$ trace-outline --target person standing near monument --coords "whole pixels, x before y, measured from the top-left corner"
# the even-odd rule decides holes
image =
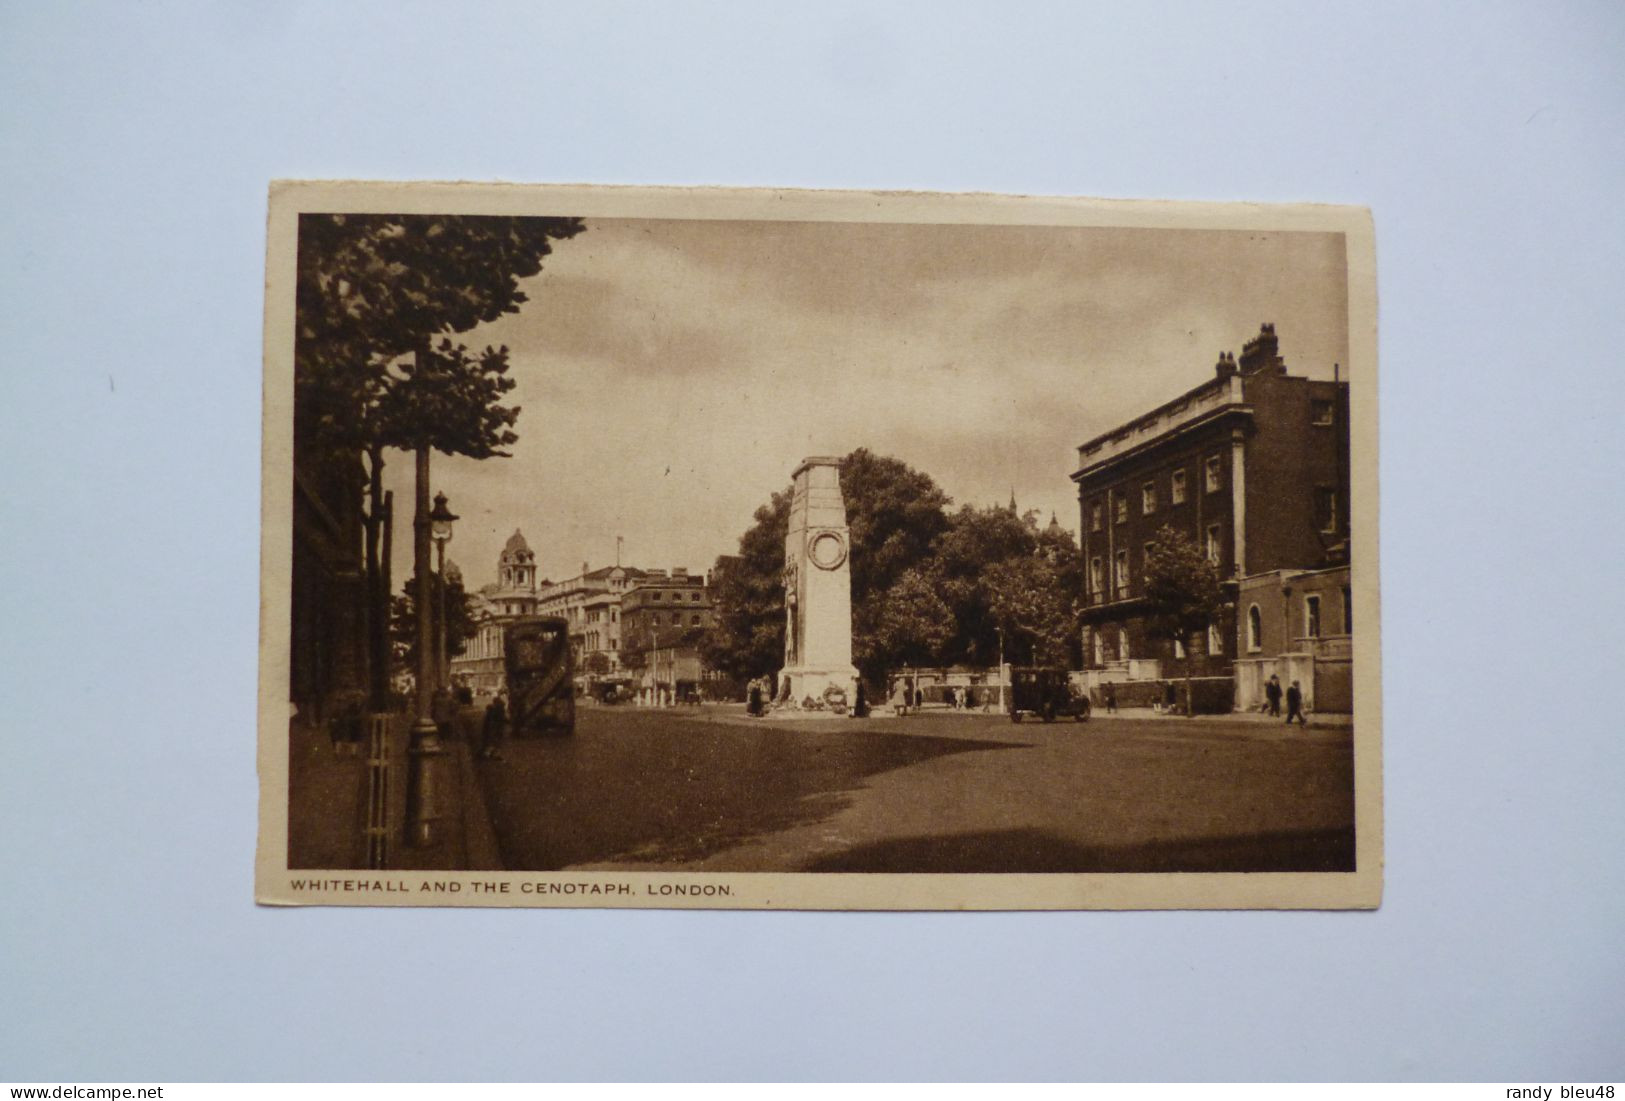
[[[1281,713],[1280,708],[1282,696],[1282,689],[1277,675],[1272,674],[1265,687],[1268,715],[1279,717]]]

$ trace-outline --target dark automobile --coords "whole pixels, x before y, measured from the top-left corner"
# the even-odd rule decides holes
[[[1010,714],[1012,721],[1019,723],[1024,713],[1034,715],[1046,722],[1051,722],[1061,715],[1069,715],[1076,722],[1087,722],[1092,712],[1088,695],[1074,688],[1066,670],[1054,668],[1019,668],[1012,669]]]

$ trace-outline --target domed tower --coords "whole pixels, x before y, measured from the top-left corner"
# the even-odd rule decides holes
[[[520,531],[516,529],[505,545],[499,557],[497,590],[490,598],[502,615],[527,615],[536,613],[538,601],[536,566],[534,555]]]

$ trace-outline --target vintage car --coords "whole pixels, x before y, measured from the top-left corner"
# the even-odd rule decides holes
[[[1020,723],[1024,714],[1034,715],[1046,722],[1053,722],[1057,716],[1068,715],[1076,722],[1087,722],[1090,716],[1091,708],[1088,694],[1073,687],[1067,670],[1058,668],[1016,667],[1011,673],[1010,713],[1012,722]]]

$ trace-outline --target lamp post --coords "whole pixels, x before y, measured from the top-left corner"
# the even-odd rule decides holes
[[[995,627],[998,640],[998,660],[1000,691],[1000,710],[1007,710],[1008,706],[1007,695],[1007,681],[1004,662],[1004,633],[1002,627]]]
[[[423,848],[437,843],[440,813],[437,778],[439,762],[446,752],[438,737],[438,727],[433,716],[434,659],[434,636],[431,615],[431,550],[432,524],[429,494],[430,459],[427,445],[415,450],[416,480],[413,524],[414,578],[416,626],[415,710],[417,717],[411,730],[408,750],[407,821],[408,842]]]
[[[438,604],[437,613],[437,672],[436,687],[447,688],[449,681],[447,605],[445,563],[445,547],[452,539],[452,522],[459,518],[448,510],[446,495],[442,492],[435,495],[433,508],[430,514],[431,534],[437,553]]]

